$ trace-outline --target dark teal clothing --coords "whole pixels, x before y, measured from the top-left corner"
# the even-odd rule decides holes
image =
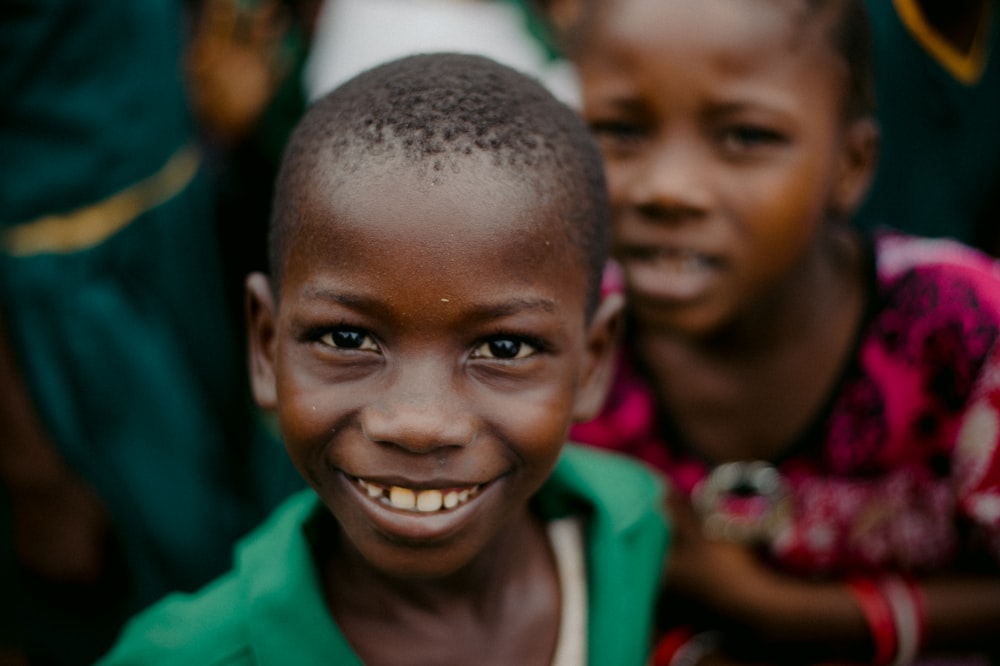
[[[874,32],[877,113],[883,135],[877,175],[870,194],[857,218],[867,228],[886,224],[916,235],[953,237],[992,250],[1000,233],[996,204],[1000,191],[1000,8],[994,3],[989,30],[987,63],[979,81],[971,84],[962,83],[933,58],[903,23],[892,0],[867,0]]]
[[[111,654],[100,662],[101,666],[178,665],[220,666],[224,665],[295,666],[362,666],[327,609],[306,529],[312,516],[326,509],[310,490],[291,499],[262,527],[238,546],[234,570],[194,595],[173,595],[132,622]],[[647,661],[653,626],[653,612],[669,535],[663,512],[663,484],[636,461],[604,452],[568,445],[552,475],[535,498],[538,514],[550,519],[573,514],[585,516],[585,541],[587,574],[589,663],[599,666],[640,666]]]
[[[255,422],[246,383],[242,336],[225,306],[209,189],[199,168],[193,126],[186,107],[181,68],[181,4],[173,0],[4,0],[0,15],[0,299],[12,347],[47,429],[64,458],[106,502],[116,530],[109,548],[111,578],[97,595],[69,590],[28,576],[13,560],[8,499],[0,487],[0,645],[15,644],[49,664],[86,664],[105,650],[126,618],[173,589],[194,589],[226,568],[232,544],[300,483],[279,442]]]

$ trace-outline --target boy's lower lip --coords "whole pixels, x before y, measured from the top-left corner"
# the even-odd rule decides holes
[[[500,484],[498,479],[485,484],[480,484],[474,494],[461,503],[452,508],[426,512],[396,508],[390,504],[372,496],[355,478],[345,474],[341,474],[342,481],[356,498],[361,509],[377,530],[392,540],[430,543],[442,540],[458,531],[493,493]]]

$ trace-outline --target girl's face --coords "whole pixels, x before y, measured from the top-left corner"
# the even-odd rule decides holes
[[[320,187],[311,188],[287,251],[278,298],[273,300],[266,278],[258,274],[249,281],[252,371],[256,399],[263,407],[276,410],[290,457],[336,518],[353,549],[377,570],[395,577],[444,577],[486,554],[494,556],[518,545],[504,538],[506,526],[527,516],[527,501],[552,471],[571,421],[591,416],[600,405],[611,357],[615,303],[606,300],[587,326],[586,281],[578,251],[568,247],[562,225],[529,189],[496,170],[469,162],[464,170],[434,183],[405,169],[372,170],[330,194]]]
[[[583,85],[584,114],[600,142],[605,157],[615,217],[614,253],[624,267],[630,302],[642,322],[693,335],[705,334],[748,313],[753,304],[771,301],[791,288],[819,250],[825,221],[833,213],[848,213],[863,193],[871,167],[872,126],[846,123],[842,114],[847,71],[827,36],[827,19],[807,14],[804,2],[761,0],[618,0],[602,11],[583,43],[578,63]]]

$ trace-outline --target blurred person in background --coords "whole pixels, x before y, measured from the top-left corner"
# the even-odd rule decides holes
[[[322,0],[199,0],[193,3],[185,62],[187,82],[202,144],[206,147],[208,167],[216,194],[214,213],[220,239],[228,302],[233,316],[242,322],[245,275],[253,271],[266,270],[266,237],[275,175],[286,139],[308,104],[302,75]]]
[[[219,251],[212,219],[212,198],[187,101],[182,63],[184,6],[168,0],[11,0],[0,9],[0,282],[0,552],[0,658],[19,664],[85,664],[106,649],[126,618],[170,590],[194,588],[227,567],[231,544],[292,489],[301,486],[276,439],[257,421],[249,399],[242,341],[225,305]]]

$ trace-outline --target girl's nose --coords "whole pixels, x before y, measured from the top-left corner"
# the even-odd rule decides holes
[[[651,221],[679,223],[700,217],[707,211],[709,204],[709,183],[704,165],[705,160],[694,140],[681,138],[662,141],[649,151],[645,159],[633,169],[627,192],[629,203]]]
[[[380,396],[362,412],[362,429],[369,440],[398,447],[414,453],[427,453],[441,448],[466,446],[474,439],[476,420],[471,408],[455,386],[457,380],[452,373],[431,367],[429,362],[398,370],[387,382]]]

